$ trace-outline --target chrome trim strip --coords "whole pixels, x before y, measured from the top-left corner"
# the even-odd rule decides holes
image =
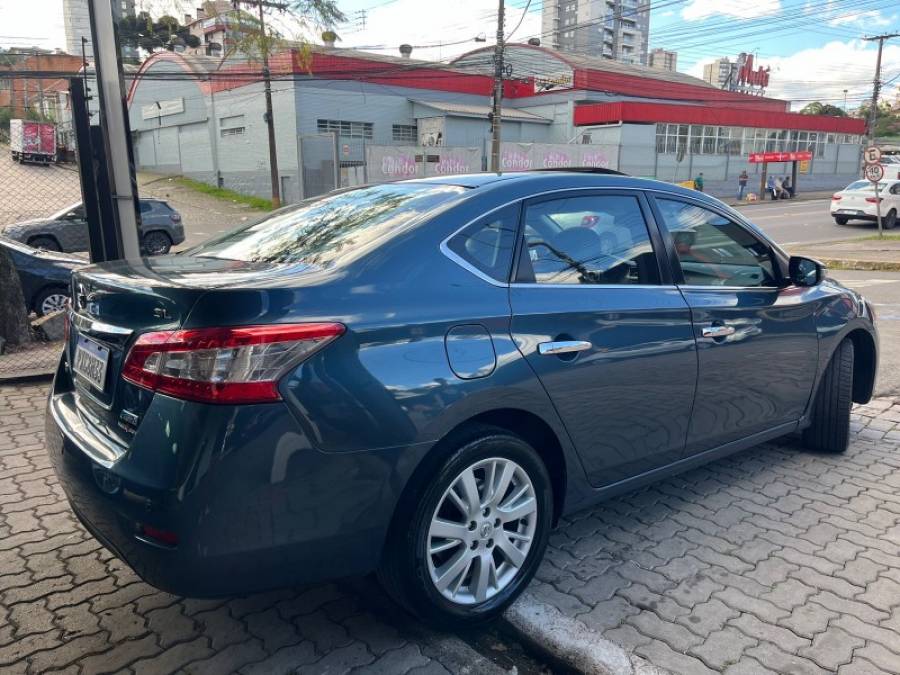
[[[134,330],[94,320],[87,317],[74,313],[72,313],[72,324],[80,331],[124,337],[130,336]]]
[[[592,186],[588,187],[575,187],[557,188],[519,197],[504,203],[471,219],[444,239],[440,245],[441,252],[452,261],[484,281],[498,287],[530,286],[530,284],[512,284],[499,282],[476,268],[449,249],[447,242],[468,226],[498,210],[519,202],[557,193],[581,191],[595,191],[650,193],[668,196],[677,199],[682,199],[705,208],[718,208],[722,217],[732,218],[735,214],[740,224],[750,228],[753,235],[763,239],[766,243],[780,249],[780,247],[741,213],[720,201],[723,210],[718,204],[709,204],[692,196],[672,192],[656,187],[606,186]],[[572,285],[572,287],[582,287],[582,285]],[[692,288],[684,285],[679,288]]]
[[[601,289],[617,289],[654,290],[677,291],[678,287],[674,285],[631,284],[558,284],[524,283],[517,282],[508,285],[512,289],[538,288],[547,289],[556,289],[563,288],[600,290]]]

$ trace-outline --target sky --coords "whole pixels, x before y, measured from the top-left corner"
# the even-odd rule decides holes
[[[769,95],[793,100],[795,109],[814,99],[842,106],[846,88],[849,109],[870,98],[876,57],[876,43],[862,40],[867,35],[900,31],[900,4],[895,0],[651,0],[650,46],[678,51],[678,71],[701,77],[703,64],[721,56],[735,57],[740,51],[756,53],[757,63],[771,68]],[[363,48],[396,55],[400,43],[414,44],[413,57],[443,60],[495,41],[497,0],[337,0],[349,20],[335,28],[342,39],[338,46]],[[64,47],[62,0],[0,0],[0,46]],[[513,42],[541,36],[541,0],[507,0],[506,32]],[[900,92],[900,38],[885,43],[883,62],[884,98],[891,100]],[[136,0],[136,6],[155,14],[170,13],[178,17],[195,9],[198,0]],[[297,31],[293,24],[284,24],[285,32]],[[319,30],[307,29],[307,36],[317,35]],[[483,36],[485,43],[474,41]]]

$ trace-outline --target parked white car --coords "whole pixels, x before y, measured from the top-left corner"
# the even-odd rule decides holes
[[[863,220],[877,222],[876,203],[874,184],[867,180],[857,180],[832,196],[830,212],[838,225],[845,225],[851,220]],[[879,181],[879,195],[882,219],[882,224],[885,229],[891,229],[896,225],[900,208],[900,179]]]

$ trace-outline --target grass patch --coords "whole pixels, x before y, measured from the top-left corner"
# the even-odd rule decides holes
[[[223,188],[213,186],[187,178],[181,177],[174,179],[178,184],[198,192],[220,199],[238,203],[245,204],[255,209],[269,211],[273,209],[271,200],[259,197],[244,195],[234,191]]]
[[[891,233],[885,232],[883,237],[879,237],[878,234],[871,235],[860,238],[859,240],[864,241],[876,240],[887,241],[900,241],[900,233]]]

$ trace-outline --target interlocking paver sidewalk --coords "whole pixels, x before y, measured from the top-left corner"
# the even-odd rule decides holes
[[[529,593],[654,664],[676,673],[900,673],[900,401],[881,399],[854,409],[851,448],[841,457],[805,452],[793,438],[764,445],[565,518],[553,535],[547,557]]]
[[[567,517],[556,532],[530,594],[655,665],[677,673],[900,673],[900,402],[882,399],[854,410],[852,447],[843,457],[805,453],[792,439],[762,446]],[[153,590],[97,544],[72,517],[44,453],[41,434],[46,384],[0,388],[0,673],[188,672],[192,673],[369,672],[400,673],[484,672],[498,669],[453,637],[423,631],[395,610],[371,584],[326,584],[220,600],[188,600]]]
[[[368,582],[327,584],[226,599],[190,600],[160,592],[145,584],[88,535],[75,520],[45,456],[42,437],[46,384],[0,387],[0,673],[100,673],[104,672],[213,674],[336,673],[353,672],[433,675],[450,672],[505,673],[462,641],[417,627]]]

